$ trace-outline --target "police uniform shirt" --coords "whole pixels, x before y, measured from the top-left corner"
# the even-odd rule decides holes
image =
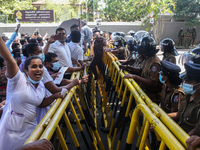
[[[174,55],[170,54],[166,54],[163,56],[163,60],[168,61],[172,63],[176,64],[176,59]]]
[[[183,130],[188,133],[189,132],[194,128],[195,128],[195,127],[199,120],[200,114],[200,92],[191,102],[190,100],[190,96],[192,96],[188,94],[181,102],[179,111],[178,112],[179,116],[179,120],[178,123]]]
[[[122,46],[116,50],[118,50],[118,53],[116,53],[116,57],[120,60],[123,60],[127,58],[127,52],[125,47]]]
[[[141,84],[141,87],[143,90],[149,97],[152,101],[158,103],[158,102],[160,99],[158,94],[161,90],[162,89],[162,85],[159,81],[159,76],[158,72],[161,70],[160,59],[156,56],[152,56],[154,57],[151,57],[145,60],[144,65],[143,63],[141,77],[149,79],[155,82],[155,84],[157,84],[156,88],[154,85],[154,87],[143,84]]]
[[[176,86],[176,87],[170,89],[165,85],[163,85],[162,92],[161,104],[161,108],[167,113],[171,113],[171,108],[173,108],[178,109],[180,105],[180,103],[184,97],[185,93],[184,93],[182,88],[180,86]]]

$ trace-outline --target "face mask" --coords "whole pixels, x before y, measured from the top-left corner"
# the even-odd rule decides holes
[[[132,54],[132,57],[135,61],[136,58],[135,54]]]
[[[117,46],[118,44],[118,42],[114,42],[114,45]]]
[[[185,93],[187,94],[191,94],[191,95],[195,93],[196,91],[197,90],[193,90],[193,85],[185,83],[183,83],[182,87]]]
[[[159,75],[159,79],[162,84],[165,84],[165,81],[162,80],[162,77],[160,73]]]
[[[32,79],[28,76],[28,80],[33,84],[38,84],[42,79],[43,81],[43,77],[38,81],[36,81]]]
[[[138,52],[136,55],[136,59],[140,59],[139,58],[138,54],[139,56]]]
[[[57,71],[60,67],[59,62],[54,62],[56,63],[52,63],[53,65],[52,69],[55,71]]]
[[[23,59],[24,55],[23,54],[19,55],[21,56],[21,61]]]
[[[38,57],[40,57],[44,63],[45,57],[44,53],[41,54],[39,54]]]

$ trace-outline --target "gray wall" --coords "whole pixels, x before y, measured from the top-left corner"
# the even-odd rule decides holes
[[[144,28],[140,28],[140,26],[141,22],[102,22],[100,28],[103,31],[110,31],[112,32],[117,31],[121,31],[126,33],[131,30],[137,31],[142,30],[146,29]],[[39,24],[22,24],[20,29],[20,33],[27,33],[30,35],[34,32],[36,28],[38,28],[42,36],[47,32],[49,35],[54,34],[56,29],[60,24],[58,23],[50,23],[52,24],[46,23],[41,23]],[[178,43],[178,33],[181,27],[185,32],[187,27],[186,27],[184,22],[165,22],[164,24],[164,28],[163,35],[162,39],[167,38],[171,38],[176,42],[174,43]],[[16,24],[0,24],[0,33],[7,32],[12,32],[15,30]],[[195,42],[197,44],[199,43],[200,37],[200,27],[198,27],[196,28],[197,32],[197,38]],[[95,23],[93,22],[88,22],[88,26],[92,28],[95,27]]]

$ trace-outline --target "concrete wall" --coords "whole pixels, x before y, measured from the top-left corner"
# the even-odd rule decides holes
[[[121,31],[126,33],[131,30],[137,31],[141,30],[145,30],[145,28],[140,28],[141,22],[102,22],[100,28],[103,31],[110,31],[112,32],[117,31]],[[36,24],[21,24],[20,33],[27,33],[30,35],[34,32],[36,28],[38,28],[41,35],[43,36],[46,32],[50,35],[55,33],[56,28],[61,24],[59,23],[38,23],[40,24],[34,23]],[[165,22],[164,24],[164,28],[163,35],[162,39],[167,38],[171,38],[176,42],[174,43],[178,43],[178,33],[181,27],[185,32],[187,27],[186,27],[184,22],[177,22],[171,21],[173,22]],[[16,24],[0,24],[0,33],[7,32],[12,32],[15,30]],[[197,32],[197,38],[195,42],[197,44],[199,43],[200,37],[200,27],[198,27],[196,28]],[[88,26],[92,28],[96,26],[94,22],[88,22]]]

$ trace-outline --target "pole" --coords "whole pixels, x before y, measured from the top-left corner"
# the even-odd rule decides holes
[[[94,0],[93,1],[93,22],[94,20]]]

